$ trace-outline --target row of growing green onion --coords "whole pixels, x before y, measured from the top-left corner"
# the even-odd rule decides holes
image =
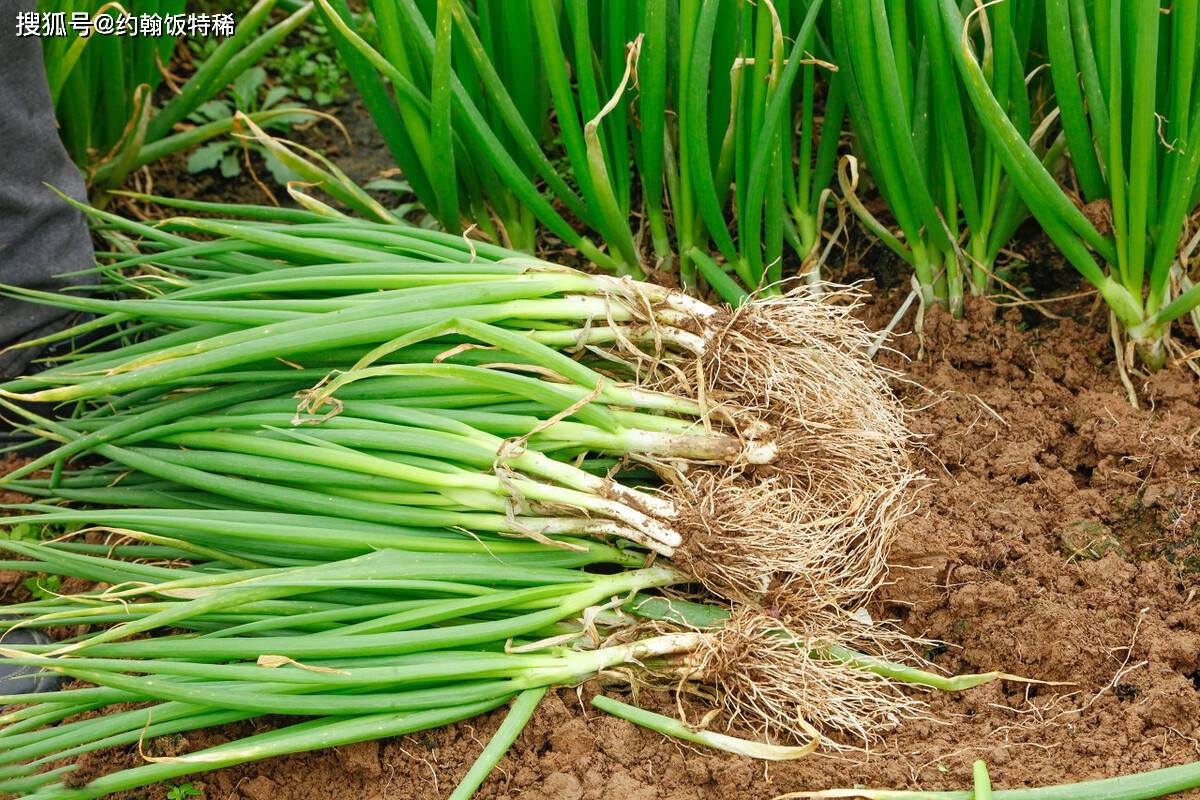
[[[987,87],[985,72],[964,41],[950,48],[981,126],[1033,215],[1068,260],[1099,291],[1146,367],[1157,370],[1171,357],[1170,323],[1200,307],[1200,288],[1185,282],[1189,256],[1185,251],[1200,201],[1200,93],[1197,42],[1200,38],[1200,4],[1192,0],[1168,4],[1114,0],[1092,4],[1055,0],[1044,4],[1045,39],[1062,140],[1070,153],[1077,191],[1070,191],[1050,172]],[[967,26],[956,3],[941,0],[939,9],[947,37],[958,37]],[[1079,205],[1085,203],[1096,213],[1086,215]]]
[[[86,173],[89,184],[96,193],[120,186],[133,172],[157,160],[233,131],[233,117],[177,129],[196,109],[222,91],[270,51],[280,45],[310,17],[315,7],[308,3],[260,33],[278,0],[259,0],[238,17],[235,32],[219,44],[209,56],[160,108],[155,102],[180,36],[152,34],[151,29],[136,35],[71,35],[45,36],[42,45],[51,98],[55,107],[61,136],[74,162]],[[49,19],[55,14],[121,15],[131,12],[134,26],[140,25],[142,16],[166,17],[183,13],[185,0],[140,0],[128,6],[105,0],[39,0],[37,9]],[[255,112],[252,117],[261,123],[306,113],[298,108]]]
[[[419,3],[414,0],[382,0],[369,4],[380,31],[377,48],[356,32],[344,0],[319,2],[351,75],[411,187],[446,230],[459,231],[468,220],[493,239],[531,252],[539,241],[538,225],[600,267],[640,277],[648,270],[677,268],[683,286],[694,287],[700,274],[729,301],[744,291],[779,282],[786,246],[804,260],[804,272],[815,281],[827,246],[822,230],[839,136],[815,138],[822,64],[806,54],[825,49],[818,32],[821,2],[707,3],[643,0],[607,4],[546,0]],[[824,110],[830,128],[839,131],[845,102],[833,91]],[[725,264],[709,257],[715,247]]]
[[[912,266],[922,300],[962,312],[964,295],[1019,290],[1020,273],[998,273],[998,260],[1031,214],[1077,270],[1103,296],[1147,369],[1158,369],[1181,348],[1171,340],[1171,323],[1200,307],[1200,293],[1188,256],[1200,194],[1200,90],[1196,89],[1199,14],[1194,2],[1004,0],[996,3],[788,0],[747,3],[716,0],[625,0],[605,4],[548,0],[372,0],[368,4],[380,29],[377,46],[357,34],[344,0],[317,0],[345,62],[392,153],[420,201],[448,232],[474,225],[487,237],[530,252],[562,243],[602,269],[632,275],[673,273],[689,291],[703,283],[731,304],[794,273],[815,281],[836,237],[832,183],[868,232]],[[861,164],[891,213],[881,218],[858,193]],[[846,120],[852,153],[837,164]]]
[[[242,220],[178,217],[150,226],[88,208],[111,247],[92,297],[5,288],[10,295],[92,313],[93,319],[49,338],[91,337],[51,367],[0,386],[2,412],[50,448],[0,480],[30,498],[0,525],[44,527],[47,540],[0,539],[1,567],[75,579],[92,588],[6,607],[3,625],[73,631],[51,646],[0,644],[2,663],[56,672],[80,683],[52,693],[0,698],[17,705],[0,713],[0,791],[42,799],[95,797],[230,764],[445,725],[515,701],[503,731],[456,796],[468,797],[551,686],[573,686],[601,673],[633,683],[707,687],[731,721],[763,741],[682,727],[678,721],[608,699],[597,705],[666,733],[761,758],[799,758],[824,741],[835,747],[867,742],[920,707],[903,685],[958,691],[999,675],[946,678],[922,670],[901,634],[852,614],[880,580],[886,549],[907,509],[908,465],[902,414],[865,350],[872,340],[833,294],[822,303],[791,297],[718,308],[652,284],[586,274],[454,235],[330,214],[177,201],[195,211],[237,211]],[[82,781],[71,774],[82,753],[280,712],[312,719],[222,745]],[[60,403],[53,417],[28,404]]]

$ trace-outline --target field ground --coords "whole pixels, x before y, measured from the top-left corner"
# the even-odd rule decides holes
[[[928,478],[915,513],[895,549],[891,581],[870,610],[874,617],[894,619],[910,633],[945,642],[926,653],[938,667],[954,673],[1000,670],[1069,686],[999,682],[957,695],[931,695],[927,720],[906,724],[868,754],[818,755],[793,763],[771,765],[687,748],[591,710],[575,690],[554,691],[478,795],[481,800],[768,800],[784,792],[859,785],[933,789],[968,788],[972,760],[986,758],[996,788],[1042,785],[1145,770],[1200,759],[1200,389],[1193,375],[1182,369],[1138,382],[1144,408],[1133,411],[1120,388],[1104,317],[1088,298],[1049,306],[1062,320],[979,303],[964,322],[930,311],[922,340],[910,333],[892,342],[898,352],[881,356],[904,377],[897,382],[923,446],[916,458]],[[445,797],[502,718],[497,714],[425,734],[244,766],[196,779],[208,798],[262,800],[424,800]],[[156,174],[154,190],[203,196],[213,190],[187,175]],[[219,730],[156,745],[163,755],[223,741]],[[902,298],[894,290],[862,310],[872,325],[883,325]],[[369,177],[378,142],[365,141],[350,168],[355,178]],[[137,762],[136,748],[96,755],[98,769]],[[14,576],[0,575],[0,598],[23,592]],[[251,181],[232,197],[260,203]],[[368,135],[355,122],[347,122],[356,137]],[[154,786],[147,797],[160,798],[167,788]],[[899,328],[911,330],[911,314]]]

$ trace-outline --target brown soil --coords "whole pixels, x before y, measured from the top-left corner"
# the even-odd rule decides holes
[[[929,694],[928,717],[894,731],[872,754],[815,755],[799,762],[770,765],[692,749],[593,711],[584,701],[596,688],[554,691],[477,796],[483,800],[582,800],[589,798],[765,800],[789,791],[860,785],[938,789],[969,787],[971,761],[986,758],[996,787],[1044,785],[1146,770],[1200,758],[1200,410],[1200,386],[1184,368],[1139,381],[1144,410],[1131,409],[1118,386],[1105,330],[1069,319],[1025,330],[1016,311],[993,323],[988,307],[976,307],[967,323],[930,313],[922,341],[906,335],[890,359],[907,373],[899,388],[913,410],[912,425],[925,444],[919,458],[929,480],[922,493],[922,506],[896,550],[891,581],[870,611],[875,617],[895,619],[910,633],[943,641],[926,654],[937,666],[953,673],[1001,670],[1068,686],[1027,685],[1006,680],[954,695]],[[502,718],[498,712],[467,723],[395,740],[278,759],[196,778],[210,798],[277,800],[364,798],[443,798],[465,771]],[[253,732],[250,724],[189,735],[176,744],[184,751]],[[98,755],[92,769],[136,762],[132,751]],[[893,302],[867,309],[869,318],[886,319]],[[642,695],[641,702],[664,703],[666,698]]]
[[[598,713],[585,702],[597,687],[553,691],[477,796],[481,800],[694,800],[767,800],[785,792],[860,785],[895,788],[968,789],[973,759],[987,759],[996,788],[1042,785],[1119,775],[1200,759],[1200,392],[1200,384],[1182,367],[1138,382],[1143,409],[1132,410],[1121,391],[1106,329],[1083,303],[1070,308],[1077,318],[1048,322],[1026,309],[994,320],[991,307],[974,307],[964,323],[932,310],[926,317],[923,338],[908,334],[885,359],[906,375],[898,385],[925,447],[917,457],[927,476],[920,507],[894,552],[892,578],[870,610],[875,618],[894,619],[911,634],[941,641],[924,655],[947,673],[1002,671],[1071,685],[1030,685],[1005,680],[954,695],[929,694],[927,717],[894,730],[871,754],[817,754],[799,762],[771,764],[693,749]],[[431,800],[446,797],[502,719],[502,711],[475,720],[399,739],[271,760],[198,777],[192,782],[210,798],[260,800]],[[245,176],[234,183],[183,174],[182,162],[155,167],[154,190],[175,196],[262,203],[265,196]],[[354,159],[337,161],[360,182],[378,174],[391,161],[359,109],[350,104],[341,113],[355,139]],[[180,753],[253,733],[262,722],[191,734],[157,746]],[[135,748],[89,756],[84,771],[105,771],[139,762]],[[872,325],[883,325],[900,301],[894,295],[865,310]],[[15,576],[0,572],[0,599],[16,599],[25,591]],[[866,259],[879,283],[893,284],[885,259]],[[671,708],[666,698],[643,694],[639,702]],[[168,789],[160,785],[136,796],[162,799]],[[1072,273],[1043,269],[1041,277]]]
[[[911,633],[945,641],[926,655],[948,672],[1008,671],[1070,687],[999,682],[955,695],[930,694],[928,719],[906,724],[870,754],[818,755],[803,761],[768,766],[741,758],[694,750],[594,711],[584,702],[594,688],[554,692],[477,796],[483,800],[588,800],[619,796],[636,800],[765,800],[790,791],[862,785],[932,789],[969,788],[971,761],[986,758],[996,787],[1045,785],[1140,771],[1200,759],[1200,557],[1200,385],[1182,368],[1141,383],[1144,410],[1134,411],[1120,392],[1105,331],[1070,319],[1025,332],[1016,313],[990,323],[988,309],[978,307],[968,323],[933,312],[926,320],[923,358],[915,335],[901,339],[914,430],[924,437],[922,508],[896,549],[892,577],[871,613],[899,621]],[[442,798],[468,767],[502,716],[495,713],[473,722],[380,744],[365,744],[221,772],[203,779],[211,797],[274,800],[337,798]]]

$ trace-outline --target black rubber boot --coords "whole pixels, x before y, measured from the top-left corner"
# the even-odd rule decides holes
[[[46,673],[36,667],[0,664],[0,695],[30,694],[58,690],[62,683],[62,675],[55,673]],[[19,628],[10,632],[5,633],[0,641],[0,647],[18,647],[22,645],[34,644],[43,645],[53,643],[50,639],[38,630]]]
[[[93,257],[90,236],[83,214],[66,203],[44,184],[49,184],[80,201],[87,199],[83,177],[60,142],[43,63],[41,43],[37,37],[16,37],[9,25],[19,11],[33,11],[37,0],[0,0],[0,122],[0,140],[4,146],[0,176],[0,283],[48,291],[88,282],[86,275],[63,279],[62,274],[92,267]],[[0,296],[0,381],[25,373],[31,359],[40,356],[36,350],[4,350],[9,345],[59,330],[69,311]]]
[[[5,147],[0,176],[0,283],[52,291],[87,281],[85,277],[59,278],[60,274],[88,268],[93,262],[90,238],[84,216],[45,187],[46,182],[80,201],[87,199],[82,175],[60,142],[44,68],[40,40],[35,37],[16,37],[9,26],[18,11],[33,11],[37,0],[0,0],[0,19],[5,27],[0,39],[0,140]],[[62,329],[71,315],[61,309],[0,297],[0,382],[31,369],[30,360],[45,355],[44,349],[5,350],[10,345]],[[24,694],[56,690],[62,678],[35,668],[0,665],[0,694]],[[20,628],[0,635],[0,647],[50,643],[40,631]],[[27,436],[0,430],[0,449]]]

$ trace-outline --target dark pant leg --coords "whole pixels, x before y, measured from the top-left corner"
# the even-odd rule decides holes
[[[0,283],[52,291],[65,283],[53,277],[58,274],[86,268],[92,264],[92,248],[84,217],[43,185],[48,183],[79,200],[87,199],[82,175],[70,159],[59,138],[45,74],[40,40],[35,37],[17,37],[17,12],[34,10],[36,0],[0,0]],[[0,350],[12,343],[46,333],[63,324],[64,310],[0,298]],[[34,353],[18,350],[0,354],[0,380],[21,373]]]

